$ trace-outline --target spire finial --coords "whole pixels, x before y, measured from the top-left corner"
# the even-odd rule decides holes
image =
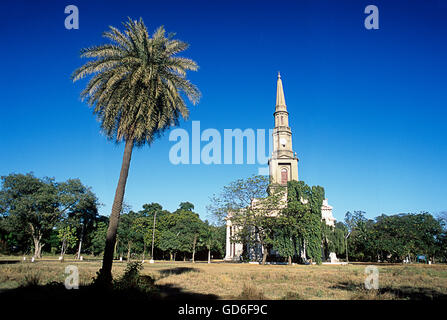
[[[277,87],[276,106],[281,106],[286,107],[284,95],[282,82],[281,77],[279,71],[278,72]]]

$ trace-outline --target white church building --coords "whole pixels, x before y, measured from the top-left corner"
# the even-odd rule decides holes
[[[268,160],[271,183],[286,186],[288,181],[298,181],[298,158],[292,147],[292,133],[289,126],[288,113],[285,101],[283,86],[280,74],[278,73],[277,85],[276,104],[274,115],[275,126],[273,130],[273,148],[272,157]],[[230,241],[231,237],[237,232],[237,227],[232,225],[231,218],[231,213],[228,213],[226,220],[226,254],[224,260],[229,261],[239,261],[243,252],[243,243],[235,243]],[[335,220],[332,214],[333,207],[328,204],[328,200],[324,198],[321,210],[322,218],[327,225],[334,226]],[[284,201],[283,208],[287,205]]]

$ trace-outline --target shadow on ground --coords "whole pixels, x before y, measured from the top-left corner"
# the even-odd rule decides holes
[[[177,275],[189,272],[200,272],[200,270],[194,268],[186,267],[178,267],[176,268],[172,268],[159,270],[158,272],[164,277],[166,277],[172,275]]]
[[[21,261],[15,260],[0,260],[0,265],[3,264],[16,264],[20,262]]]
[[[9,301],[58,301],[83,302],[103,300],[109,303],[126,301],[169,300],[217,300],[218,296],[210,294],[203,294],[191,292],[185,292],[182,288],[171,285],[157,285],[150,291],[146,291],[135,288],[121,290],[111,289],[102,289],[91,286],[80,286],[79,289],[66,289],[63,283],[52,283],[45,285],[33,285],[12,289],[7,289],[0,292],[0,300],[3,304]]]
[[[379,295],[390,294],[396,299],[413,300],[447,300],[447,294],[438,291],[433,289],[420,287],[416,287],[402,286],[404,287],[395,288],[387,287],[379,288],[377,292]],[[365,292],[366,288],[362,285],[351,282],[341,282],[331,287],[332,289],[336,289],[355,292]]]

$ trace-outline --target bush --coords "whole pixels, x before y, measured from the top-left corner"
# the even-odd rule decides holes
[[[155,288],[154,283],[155,281],[149,276],[141,276],[140,272],[143,268],[142,262],[137,261],[128,263],[124,273],[122,277],[118,280],[114,282],[114,288],[121,290],[136,289],[144,291],[151,291]]]
[[[241,293],[238,298],[241,300],[264,300],[265,298],[264,293],[260,290],[255,287],[255,286],[248,284],[244,283],[244,285]]]

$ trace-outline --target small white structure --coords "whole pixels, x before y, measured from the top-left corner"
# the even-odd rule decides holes
[[[331,252],[329,255],[330,261],[332,263],[338,263],[339,261],[337,257],[335,252]]]

